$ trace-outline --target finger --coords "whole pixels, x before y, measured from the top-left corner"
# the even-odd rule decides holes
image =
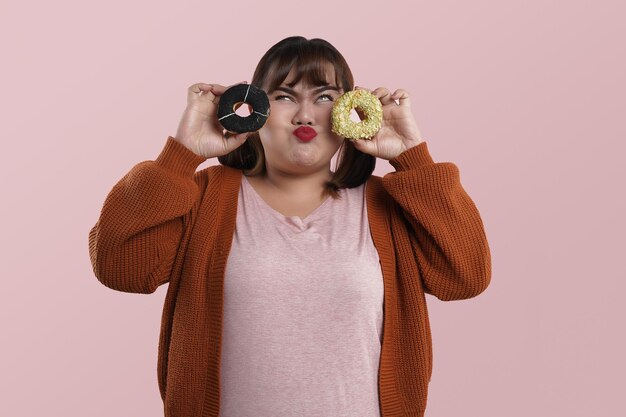
[[[391,103],[395,103],[388,89],[381,87],[377,88],[373,91],[369,89],[362,87],[356,87],[355,85],[355,89],[359,89],[368,91],[374,95],[380,100],[382,105],[386,105]],[[363,120],[363,117],[360,118]]]
[[[253,132],[244,132],[234,136],[234,139],[235,137],[237,141],[241,141],[242,142],[246,140]]]
[[[216,96],[220,96],[221,95],[228,89],[236,85],[241,84],[247,84],[247,81],[241,81],[243,82],[233,84],[228,86],[225,86],[217,84],[211,84],[213,85],[213,89],[212,90]]]
[[[248,82],[246,81],[240,81],[242,82],[235,83],[228,86],[227,88],[233,87],[233,86],[241,84],[248,84]]]
[[[201,83],[197,83],[192,85],[187,90],[191,93],[198,94],[203,92],[207,92],[211,90],[213,86],[212,84]]]
[[[381,87],[379,87],[372,91],[372,93],[379,99],[385,96],[390,94],[389,90],[387,88]]]
[[[196,83],[198,84],[194,84],[188,88],[188,99],[194,99],[200,97],[208,97],[209,100],[213,100],[215,97],[212,92],[213,86],[210,84],[200,83]]]
[[[248,136],[253,132],[245,132],[237,134],[237,133],[230,132],[226,132],[225,136],[224,134],[225,139],[228,139],[229,143],[229,144],[234,145],[233,149],[237,147],[246,140],[247,140]]]
[[[406,91],[402,89],[398,89],[393,93],[392,98],[395,100],[399,100],[399,105],[402,106],[410,106],[410,99],[407,91]]]
[[[376,147],[374,143],[370,140],[364,139],[358,139],[356,140],[352,140],[353,143],[356,149],[362,152],[367,154],[371,154],[375,152],[376,151]]]
[[[228,87],[218,84],[211,84],[212,88],[211,91],[215,96],[221,95],[225,92]]]
[[[394,101],[391,97],[391,93],[388,89],[383,87],[379,87],[373,91],[373,93],[381,102],[384,105],[391,103],[395,102]]]

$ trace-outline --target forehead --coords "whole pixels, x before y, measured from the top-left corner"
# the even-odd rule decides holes
[[[320,66],[324,75],[324,84],[320,83],[319,79],[314,82],[311,77],[303,76],[295,82],[301,69],[295,64],[290,70],[288,74],[281,84],[282,85],[286,85],[290,87],[298,86],[310,88],[311,87],[316,87],[322,85],[335,85],[335,68],[331,63],[327,62],[320,65]]]

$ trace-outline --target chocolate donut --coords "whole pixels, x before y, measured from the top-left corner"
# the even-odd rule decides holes
[[[380,129],[382,125],[383,114],[381,101],[373,94],[364,89],[359,89],[346,92],[338,98],[333,106],[331,115],[332,119],[332,131],[340,136],[350,140],[357,139],[371,139]],[[359,108],[365,114],[366,119],[358,123],[351,120],[350,115],[352,109]]]
[[[220,96],[217,113],[218,120],[223,127],[228,131],[238,133],[258,131],[265,124],[270,112],[270,104],[267,94],[262,89],[250,84],[238,84],[229,88]],[[251,105],[253,111],[246,117],[239,116],[235,111],[235,104],[244,103]]]

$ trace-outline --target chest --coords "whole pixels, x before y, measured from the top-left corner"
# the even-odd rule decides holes
[[[307,217],[322,205],[327,199],[332,197],[315,195],[304,197],[286,197],[269,188],[254,178],[247,178],[249,183],[260,198],[269,206],[274,210],[286,217],[296,216],[302,219]]]

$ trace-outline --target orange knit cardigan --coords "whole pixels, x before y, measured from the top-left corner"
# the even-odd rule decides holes
[[[89,233],[89,253],[95,276],[104,285],[118,291],[148,294],[169,282],[162,315],[157,367],[158,382],[166,417],[219,417],[219,381],[223,308],[223,283],[225,267],[233,237],[242,171],[221,165],[211,166],[196,172],[197,167],[207,159],[189,150],[170,136],[156,160],[141,161],[116,183],[105,199],[99,218]],[[428,387],[432,372],[432,345],[425,292],[445,301],[471,298],[484,291],[491,280],[491,255],[481,218],[475,205],[462,186],[458,167],[450,162],[434,163],[424,141],[388,162],[397,170],[382,177],[371,175],[366,184],[368,217],[373,241],[379,254],[384,283],[384,327],[379,369],[379,396],[382,417],[406,416],[423,417],[426,408]]]

